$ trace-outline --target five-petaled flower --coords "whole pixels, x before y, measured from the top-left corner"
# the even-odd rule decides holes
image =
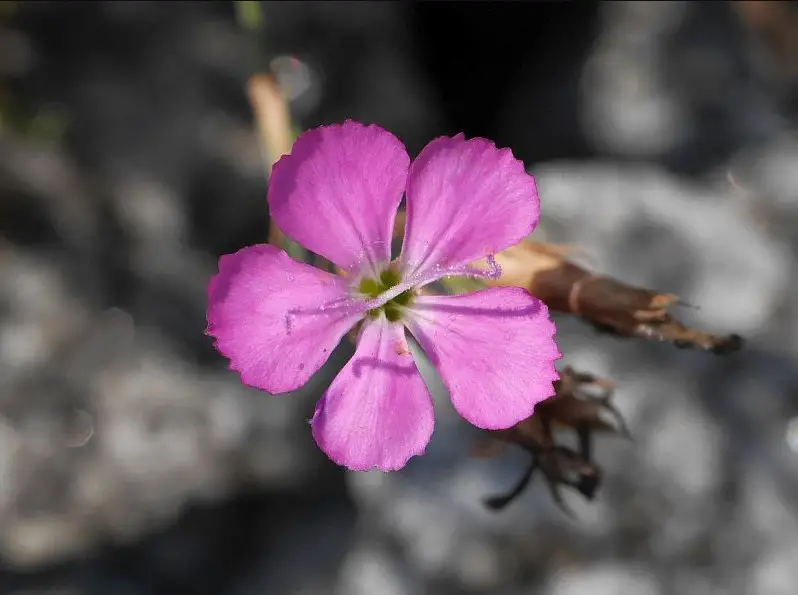
[[[559,378],[554,362],[561,357],[553,338],[555,329],[545,305],[522,288],[492,288],[456,296],[422,295],[420,288],[449,275],[492,275],[471,265],[523,240],[536,226],[540,212],[535,181],[510,151],[481,138],[441,137],[430,142],[412,163],[401,141],[384,129],[348,121],[340,125],[323,126],[304,133],[272,169],[268,197],[271,216],[283,232],[309,250],[330,260],[347,274],[341,277],[296,261],[273,245],[255,245],[222,257],[208,289],[208,333],[244,383],[272,393],[288,392],[302,386],[324,363],[345,334],[362,320],[353,358],[342,369],[318,403],[311,422],[314,439],[331,460],[353,470],[397,470],[411,457],[424,452],[434,430],[433,401],[414,361],[404,330],[409,330],[441,376],[457,412],[468,421],[483,429],[506,429],[531,416],[536,404],[554,394],[552,383]],[[406,198],[406,226],[401,256],[391,261],[391,242],[395,216],[404,194]]]

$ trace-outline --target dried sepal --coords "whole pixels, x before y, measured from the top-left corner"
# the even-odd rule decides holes
[[[567,486],[577,491],[589,500],[593,499],[601,483],[601,470],[595,463],[566,447],[554,446],[537,453],[533,453],[529,464],[518,482],[508,492],[487,497],[482,501],[489,510],[498,511],[503,509],[519,496],[528,486],[536,471],[540,470],[554,501],[563,512],[573,518],[574,514],[563,498],[561,490],[562,486]]]
[[[579,434],[583,432],[613,433],[628,438],[630,434],[621,414],[615,407],[611,400],[614,387],[614,383],[605,379],[601,379],[589,374],[577,372],[567,366],[561,373],[561,377],[556,386],[556,394],[537,406],[536,413],[555,427],[571,427]]]
[[[601,484],[601,469],[592,459],[592,440],[594,433],[610,433],[628,437],[629,433],[623,418],[611,402],[613,383],[589,374],[579,373],[568,367],[561,372],[561,378],[555,385],[556,395],[538,405],[535,415],[507,430],[488,432],[493,441],[481,444],[475,454],[483,456],[493,456],[501,451],[495,444],[512,444],[520,447],[530,454],[530,463],[517,483],[507,492],[486,498],[483,502],[487,508],[496,511],[503,509],[522,493],[533,477],[536,471],[540,470],[556,504],[569,516],[574,516],[562,497],[561,488],[565,486],[575,490],[588,500],[592,500]],[[571,429],[577,434],[579,447],[577,451],[556,442],[555,428]]]
[[[553,245],[534,242],[523,242],[496,255],[496,260],[502,269],[502,276],[496,280],[487,280],[488,285],[524,287],[541,299],[553,310],[579,316],[599,330],[620,337],[634,337],[669,342],[680,348],[699,348],[718,354],[726,354],[740,349],[743,342],[739,335],[717,336],[687,327],[670,314],[670,308],[680,301],[676,295],[656,292],[627,285],[612,278],[595,274],[572,262],[565,257],[563,249]]]

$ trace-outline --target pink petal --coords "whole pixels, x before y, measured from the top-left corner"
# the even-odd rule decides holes
[[[468,421],[483,429],[502,429],[510,427],[532,415],[535,405],[554,394],[552,383],[560,377],[553,363],[562,356],[553,338],[555,328],[544,303],[521,288],[494,288],[457,296],[418,296],[406,324],[439,372],[450,393],[454,408]]]
[[[383,318],[376,321],[368,321],[362,329],[355,354],[338,375],[318,404],[312,421],[313,435],[320,448],[335,462],[352,470],[365,471],[374,468],[389,471],[402,468],[412,456],[422,454],[432,435],[434,423],[434,415],[431,397],[418,371],[407,344],[403,325],[390,323]]]
[[[438,265],[447,268],[459,267],[496,253],[517,243],[531,233],[537,224],[539,216],[539,201],[534,178],[526,172],[522,162],[514,158],[509,149],[500,150],[490,141],[480,138],[467,140],[460,134],[454,137],[440,137],[430,142],[412,163],[407,182],[407,218],[402,257],[408,275],[428,270]]]
[[[343,279],[314,267],[294,261],[283,251],[271,245],[255,245],[221,257],[218,274],[210,281],[208,292],[207,333],[215,338],[215,348],[230,360],[230,368],[239,372],[244,383],[272,393],[281,393],[299,388],[322,366],[345,333],[364,315],[353,308],[325,307],[332,303],[348,303],[348,287]]]
[[[343,124],[318,127],[302,134],[294,144],[291,154],[284,156],[275,164],[270,178],[268,199],[271,215],[284,233],[308,249],[351,271],[358,270],[365,265],[372,274],[377,264],[390,262],[391,239],[395,215],[403,193],[410,161],[403,144],[394,135],[375,125],[368,126],[348,120]]]

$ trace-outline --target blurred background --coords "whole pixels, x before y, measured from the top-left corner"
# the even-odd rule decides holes
[[[239,10],[230,2],[1,2],[0,11],[0,594],[4,595],[454,595],[458,594],[627,595],[794,595],[798,590],[798,226],[798,6],[787,2],[362,2],[265,2]],[[481,498],[510,487],[526,464],[522,452],[484,461],[468,456],[476,434],[443,406],[429,452],[394,475],[344,473],[317,451],[306,422],[323,387],[348,353],[344,346],[311,385],[294,396],[275,398],[244,387],[204,336],[206,286],[220,255],[267,239],[266,182],[245,84],[252,73],[273,71],[285,92],[298,130],[347,118],[382,124],[405,141],[412,155],[434,136],[462,131],[511,147],[538,178],[543,214],[535,239],[577,244],[593,268],[632,284],[679,294],[688,304],[677,315],[705,330],[746,336],[747,349],[729,357],[601,336],[573,317],[557,317],[563,364],[611,378],[635,441],[600,440],[595,457],[607,476],[595,503],[568,496],[577,522],[558,511],[541,481],[499,515],[483,509]]]

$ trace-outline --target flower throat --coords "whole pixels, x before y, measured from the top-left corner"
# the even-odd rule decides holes
[[[358,289],[361,293],[373,299],[377,298],[386,291],[398,285],[401,281],[401,275],[394,269],[390,268],[380,272],[379,279],[367,278],[363,278],[360,282]],[[368,310],[368,315],[374,319],[378,318],[380,313],[384,312],[388,321],[393,322],[398,322],[401,318],[401,309],[411,304],[414,292],[410,289],[399,294],[381,306]]]

